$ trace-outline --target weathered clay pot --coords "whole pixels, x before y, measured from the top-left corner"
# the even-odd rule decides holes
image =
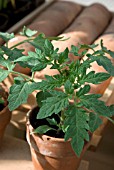
[[[22,41],[26,39],[27,39],[27,37],[19,35],[16,35],[15,38],[14,38],[10,40],[9,39],[8,46],[9,48]],[[16,47],[16,48],[20,49],[24,49],[23,55],[24,53],[24,55],[28,55],[28,51],[34,51],[34,47],[28,43],[23,43],[25,44],[22,44]],[[15,71],[20,72],[24,74],[25,74],[29,75],[30,73],[30,69],[28,68],[24,68],[22,67],[18,64],[17,63],[14,69]]]
[[[61,52],[65,50],[67,46],[70,50],[71,49],[71,45],[75,45],[76,47],[79,43],[82,44],[91,44],[104,30],[108,24],[111,18],[111,13],[103,6],[99,4],[94,4],[84,9],[81,13],[73,22],[65,31],[64,33],[60,35],[67,39],[68,37],[69,39],[65,41],[53,41],[53,44],[55,48],[59,48],[59,52]],[[44,74],[53,75],[58,73],[57,70],[51,70],[49,66],[47,68],[42,71],[38,72],[35,73],[35,78],[44,78]],[[71,60],[75,60],[79,59],[78,57],[71,55],[69,55],[69,56]]]
[[[6,127],[10,121],[11,117],[11,113],[8,108],[7,105],[0,113],[0,147],[3,139],[3,138]]]
[[[0,110],[1,108],[0,115],[0,147],[2,142],[2,141],[7,124],[10,122],[11,117],[11,113],[8,108],[7,103],[7,96],[8,98],[7,93],[7,87],[2,84],[0,84],[0,96],[4,98],[4,106],[3,110],[1,106]]]
[[[78,169],[82,157],[88,146],[88,144],[86,144],[84,148],[80,157],[80,158],[77,157],[71,147],[70,142],[70,141],[65,142],[64,139],[56,138],[45,135],[38,135],[31,133],[33,130],[31,119],[32,119],[32,114],[34,114],[34,112],[30,110],[28,114],[29,118],[27,122],[27,140],[30,146],[31,151],[32,159],[35,169],[36,170],[69,170],[69,169],[73,170],[77,170],[77,167]]]
[[[72,2],[60,1],[56,1],[46,9],[44,10],[46,11],[41,12],[30,25],[28,25],[29,28],[34,30],[34,29],[38,31],[38,32],[42,32],[47,36],[56,36],[62,32],[65,28],[69,26],[69,25],[77,16],[80,12],[82,8],[80,5]]]

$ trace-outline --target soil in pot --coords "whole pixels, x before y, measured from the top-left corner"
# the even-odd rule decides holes
[[[7,99],[8,95],[7,97],[7,92],[3,90],[7,89],[2,85],[2,88],[0,88],[0,93],[1,99],[2,97],[4,101],[3,105],[1,102],[0,107],[0,147],[3,139],[3,138],[5,130],[7,125],[10,121],[11,117],[11,113],[8,108],[7,105]]]
[[[64,135],[61,131],[59,135],[57,133],[57,135],[53,132],[51,130],[49,134],[49,132],[44,135],[30,134],[32,132],[33,128],[35,128],[39,125],[41,125],[45,123],[47,123],[45,119],[39,120],[41,121],[36,120],[36,116],[38,112],[38,108],[36,108],[29,112],[29,120],[27,124],[27,139],[30,146],[32,158],[33,163],[36,170],[58,170],[62,169],[67,170],[71,169],[72,170],[77,170],[78,167],[81,160],[81,158],[88,146],[88,144],[86,145],[85,146],[80,158],[77,157],[71,147],[70,142],[70,141],[65,142],[63,138]],[[56,117],[56,120],[58,120],[58,117]],[[55,116],[54,114],[53,116]],[[50,134],[51,132],[51,136]]]

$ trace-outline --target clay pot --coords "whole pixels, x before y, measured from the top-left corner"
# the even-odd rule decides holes
[[[29,28],[34,30],[34,29],[38,31],[38,32],[42,32],[47,36],[56,36],[62,32],[75,18],[80,12],[82,8],[81,6],[75,3],[71,2],[67,2],[63,1],[64,2],[59,1],[57,2],[56,2],[51,5],[44,11],[39,15],[36,18],[30,25],[28,25]]]
[[[4,98],[4,106],[2,110],[2,104],[0,108],[1,109],[0,114],[0,147],[3,139],[3,138],[5,130],[7,125],[10,121],[11,117],[11,113],[8,108],[7,103],[7,97],[8,97],[7,93],[8,91],[6,86],[4,86],[1,82],[0,87],[0,96]]]
[[[0,147],[3,139],[3,138],[6,127],[10,121],[11,117],[11,113],[8,108],[7,105],[0,113]]]
[[[8,46],[9,47],[11,47],[16,44],[26,39],[27,39],[27,37],[19,35],[16,35],[15,38],[14,38],[10,40],[9,39]],[[23,53],[24,55],[28,55],[28,51],[34,51],[34,47],[28,43],[23,43],[25,44],[22,44],[16,47],[16,48],[20,49],[24,49],[25,51]],[[25,74],[29,75],[31,71],[30,70],[29,68],[24,68],[22,67],[18,64],[17,63],[14,69],[15,71]]]
[[[71,45],[75,45],[76,47],[79,43],[82,44],[91,44],[104,30],[108,24],[111,18],[111,13],[103,6],[99,4],[94,4],[84,9],[81,13],[74,21],[65,31],[64,33],[60,35],[67,39],[68,37],[69,39],[65,41],[53,41],[53,44],[55,48],[59,48],[59,52],[61,52],[65,50],[67,46],[68,47],[70,51],[71,47]],[[50,70],[50,69],[49,65],[46,69],[40,72],[36,72],[35,74],[35,78],[44,78],[44,76],[45,74],[52,75],[59,73],[55,70]],[[79,57],[71,55],[69,55],[69,56],[71,60],[75,60],[79,59]]]
[[[104,33],[105,34],[110,34],[114,33],[114,14],[113,17],[110,23]]]
[[[70,141],[65,142],[64,139],[56,138],[45,135],[38,135],[31,133],[33,130],[33,128],[31,124],[33,123],[31,119],[32,119],[32,114],[34,114],[34,110],[31,111],[30,110],[28,114],[29,118],[27,124],[27,140],[30,146],[31,151],[32,159],[35,169],[36,170],[64,170],[69,170],[69,169],[73,170],[77,170],[77,167],[78,169],[82,157],[88,146],[88,144],[86,144],[84,148],[80,157],[80,158],[77,157],[71,147],[70,142]]]

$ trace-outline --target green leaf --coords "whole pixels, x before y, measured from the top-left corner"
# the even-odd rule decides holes
[[[110,117],[114,116],[114,105],[111,105],[108,107],[110,111],[110,114],[107,116]]]
[[[95,71],[92,71],[88,73],[83,79],[79,81],[80,83],[85,82],[91,83],[94,84],[99,84],[106,80],[110,77],[110,74],[102,72],[98,73],[95,74]]]
[[[70,59],[68,57],[69,51],[67,47],[64,51],[65,52],[61,52],[59,55],[58,62],[60,64],[62,64]]]
[[[25,26],[24,25],[23,30],[24,31],[20,32],[20,35],[27,36],[27,37],[31,37],[37,33],[37,31],[36,30],[32,30],[28,28]]]
[[[64,88],[65,86],[65,90],[67,94],[72,94],[74,91],[74,89],[71,82],[68,80],[65,82]]]
[[[28,52],[28,56],[22,56],[19,58],[13,61],[15,62],[18,63],[16,62],[20,63],[20,65],[24,66],[22,67],[27,67],[31,69],[36,66],[36,65],[40,63],[38,54],[37,54],[34,52],[30,52],[32,51]]]
[[[47,99],[47,98],[52,96],[49,92],[45,92],[41,91],[37,93],[36,97],[38,105],[40,108],[43,104],[43,102],[42,101]]]
[[[9,106],[8,104],[10,111],[11,109],[11,111],[15,109],[22,104],[27,102],[28,95],[32,93],[33,91],[37,89],[37,83],[27,82],[23,82],[20,84],[13,84],[10,89],[8,100],[9,102]]]
[[[51,118],[46,118],[46,119],[50,125],[52,125],[57,126],[57,122],[54,118],[50,119]]]
[[[79,47],[73,45],[72,44],[70,53],[72,53],[76,56],[79,56]]]
[[[50,130],[56,130],[54,128],[50,127],[47,125],[43,125],[41,126],[40,126],[34,130],[34,133],[43,134],[44,134]]]
[[[92,111],[100,116],[102,116],[107,117],[110,113],[110,108],[109,110],[108,106],[105,105],[104,101],[99,100],[98,98],[102,96],[101,95],[95,94],[91,94],[89,95],[85,95],[80,97],[80,101],[83,106],[84,107],[90,110],[92,110]]]
[[[103,66],[106,71],[112,76],[114,76],[114,65],[112,65],[112,63],[110,59],[109,59],[105,56],[99,56],[97,57],[96,58],[96,63],[97,61],[98,65]]]
[[[7,46],[3,46],[1,47],[4,52],[8,57],[9,60],[12,61],[13,61],[23,56],[23,54],[24,50],[22,49],[18,49],[16,48],[12,49],[5,47]]]
[[[102,39],[101,41],[101,47],[104,52],[108,54],[113,58],[114,58],[114,51],[108,50],[105,46],[104,48],[103,41]]]
[[[90,90],[90,85],[85,85],[85,86],[79,89],[80,90],[76,92],[76,95],[79,97],[83,95],[88,93]]]
[[[6,42],[11,39],[14,38],[14,33],[9,34],[9,33],[0,32],[0,38],[1,38]]]
[[[100,117],[98,117],[100,116],[91,112],[89,115],[89,123],[90,131],[93,132],[102,124],[102,121]]]
[[[48,56],[51,55],[54,49],[53,45],[50,41],[46,39],[45,42],[44,46],[45,54],[46,55]]]
[[[45,100],[43,101],[44,103],[42,107],[41,107],[39,112],[37,116],[37,119],[42,119],[47,117],[50,116],[55,113],[56,114],[57,114],[64,109],[69,105],[68,96],[62,92],[60,93],[61,92],[54,93],[54,90],[53,93],[54,95],[56,93],[56,95],[53,97],[49,97]]]
[[[41,49],[39,50],[44,51],[45,39],[45,35],[44,34],[40,34],[31,42],[29,43],[31,44],[36,48]]]
[[[0,82],[1,82],[8,76],[10,72],[7,70],[1,69],[0,67]]]
[[[14,77],[14,83],[17,84],[23,83],[25,80],[24,78],[20,77]]]
[[[5,59],[4,57],[0,57],[0,65],[5,67],[9,70],[7,71],[12,71],[15,66],[16,65],[12,63],[9,59]]]
[[[92,50],[98,46],[98,44],[86,45],[88,44],[80,44],[80,49],[92,49]]]
[[[39,89],[39,90],[43,90],[43,91],[47,90],[51,90],[57,87],[59,87],[57,88],[61,87],[62,83],[61,78],[59,79],[54,78],[57,76],[52,76],[54,77],[46,75],[45,76],[46,80],[42,80],[41,83],[40,81],[38,85]]]
[[[40,71],[44,69],[45,67],[46,69],[47,64],[43,63],[39,63],[33,67],[31,71],[33,72],[38,71]]]
[[[73,105],[71,106],[70,106],[66,112],[66,118],[64,123],[65,127],[68,127],[66,132],[65,135],[65,140],[67,140],[71,138],[71,143],[72,147],[75,152],[77,156],[80,156],[81,153],[84,145],[84,140],[89,141],[89,133],[88,135],[89,126],[87,122],[88,122],[88,116],[84,110],[80,108],[78,108],[74,105]]]

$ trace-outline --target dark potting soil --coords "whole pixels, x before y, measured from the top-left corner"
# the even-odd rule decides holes
[[[40,126],[43,125],[47,125],[57,130],[57,127],[55,126],[50,125],[46,119],[46,118],[44,119],[36,119],[37,114],[38,114],[39,109],[37,106],[36,109],[35,107],[29,117],[30,123],[34,129],[35,129]],[[64,134],[63,131],[59,131],[59,133],[55,133],[57,132],[55,130],[51,130],[45,133],[45,135],[46,135],[57,138],[64,138]],[[59,124],[59,119],[58,115],[54,114],[51,116],[47,118],[49,118],[54,118]]]
[[[4,108],[5,107],[4,104],[0,104],[0,110],[1,112]]]

